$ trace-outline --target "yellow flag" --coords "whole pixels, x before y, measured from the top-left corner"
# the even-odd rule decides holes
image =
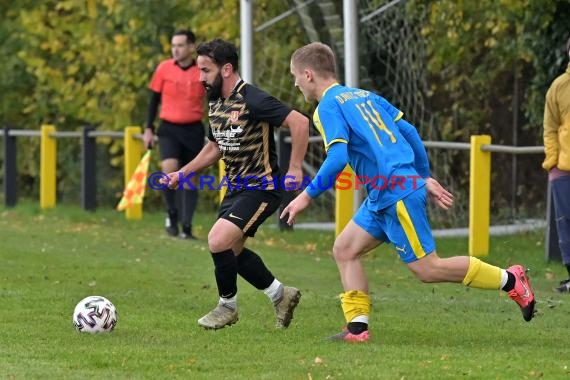
[[[116,208],[118,211],[122,211],[136,204],[142,204],[145,191],[149,164],[150,162],[151,150],[147,150],[141,159],[135,170],[124,191],[123,196]]]

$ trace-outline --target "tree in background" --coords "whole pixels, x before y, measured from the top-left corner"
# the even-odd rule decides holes
[[[170,37],[175,28],[190,27],[195,30],[201,39],[217,36],[235,39],[240,28],[236,4],[222,9],[220,1],[208,2],[208,8],[200,1],[129,1],[125,0],[43,1],[24,0],[0,7],[3,21],[0,30],[2,56],[0,89],[4,95],[0,110],[2,121],[24,129],[38,129],[41,124],[55,124],[58,130],[75,130],[84,125],[94,125],[103,130],[120,130],[129,125],[143,125],[148,99],[148,81],[157,63],[170,55]],[[35,194],[37,186],[31,179],[37,177],[39,163],[36,158],[39,145],[39,139],[18,139],[19,174],[22,179],[20,194]],[[77,187],[78,175],[71,175],[78,171],[77,164],[80,149],[76,140],[71,147],[63,142],[59,162],[58,190],[62,194],[68,193],[69,187]],[[122,164],[122,140],[98,139],[106,147],[102,152],[115,168]],[[120,192],[122,180],[120,173],[103,177],[107,184],[111,183]]]
[[[427,47],[428,57],[426,64],[429,75],[429,107],[435,113],[441,139],[453,141],[468,141],[471,134],[491,134],[494,144],[540,145],[545,94],[549,84],[564,69],[562,65],[565,41],[568,37],[568,20],[570,16],[570,2],[545,0],[498,1],[494,0],[466,1],[443,0],[435,2],[412,0],[407,3],[409,12],[421,23],[421,35]],[[506,159],[494,160],[493,167],[494,207],[504,207],[508,199],[508,190],[511,185],[511,165],[511,156],[507,154]],[[518,157],[518,165],[525,182],[534,181],[546,184],[543,172],[528,170],[538,166],[541,159],[533,155]],[[522,206],[544,204],[544,192],[539,190],[532,193],[526,193],[519,199]],[[452,170],[459,178],[468,168],[468,162],[457,160]],[[429,15],[424,20],[418,16],[423,14]]]

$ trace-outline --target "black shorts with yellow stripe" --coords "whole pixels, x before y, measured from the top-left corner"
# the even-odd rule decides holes
[[[237,191],[228,191],[225,196],[220,206],[218,217],[230,221],[241,229],[246,237],[253,237],[261,224],[278,209],[281,203],[283,196],[282,190],[248,190],[244,189]]]

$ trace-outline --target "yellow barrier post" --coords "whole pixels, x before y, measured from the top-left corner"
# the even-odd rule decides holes
[[[350,173],[350,179],[343,175],[344,181],[341,183],[336,181],[335,200],[335,236],[338,236],[351,219],[354,213],[354,196],[355,190],[354,188],[355,184],[354,173],[351,167],[348,164],[343,171],[343,173]],[[350,185],[345,181],[350,180]]]
[[[490,207],[491,159],[491,152],[482,151],[480,146],[492,144],[490,135],[479,135],[471,137],[470,164],[469,212],[469,255],[478,257],[487,256],[489,252]]]
[[[40,167],[40,205],[41,209],[53,208],[56,204],[56,175],[57,153],[57,146],[56,139],[49,136],[57,130],[54,125],[42,125],[41,128]]]
[[[135,139],[134,135],[141,133],[141,128],[136,126],[130,126],[125,128],[124,137],[124,171],[125,187],[131,178],[137,166],[141,159],[143,148],[143,144],[141,140]],[[142,204],[135,204],[131,207],[126,209],[125,214],[127,220],[137,220],[142,219]]]
[[[230,186],[229,185],[225,179],[224,181],[224,176],[226,175],[224,162],[220,159],[218,162],[219,176],[219,184],[223,184],[225,186],[221,186],[219,191],[219,202],[221,203],[223,200],[227,191],[227,186]]]

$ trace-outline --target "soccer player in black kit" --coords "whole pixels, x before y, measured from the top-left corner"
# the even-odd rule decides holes
[[[293,317],[293,312],[302,294],[297,288],[283,285],[268,269],[259,255],[244,246],[247,238],[253,236],[261,224],[278,209],[282,199],[284,189],[299,188],[302,181],[301,165],[307,149],[309,132],[309,120],[301,113],[290,108],[272,96],[254,86],[243,81],[238,72],[238,56],[236,46],[219,38],[199,45],[197,63],[201,73],[200,79],[206,88],[209,101],[209,141],[195,158],[179,170],[168,174],[169,188],[178,188],[181,179],[214,164],[221,158],[224,162],[228,184],[228,190],[219,208],[218,218],[208,234],[208,244],[213,259],[219,296],[218,306],[198,320],[199,325],[208,329],[220,329],[238,321],[237,294],[237,274],[259,290],[263,290],[273,303],[279,329],[288,327]],[[277,164],[276,144],[273,136],[274,128],[281,126],[289,128],[292,140],[292,150],[288,171],[284,177]]]

